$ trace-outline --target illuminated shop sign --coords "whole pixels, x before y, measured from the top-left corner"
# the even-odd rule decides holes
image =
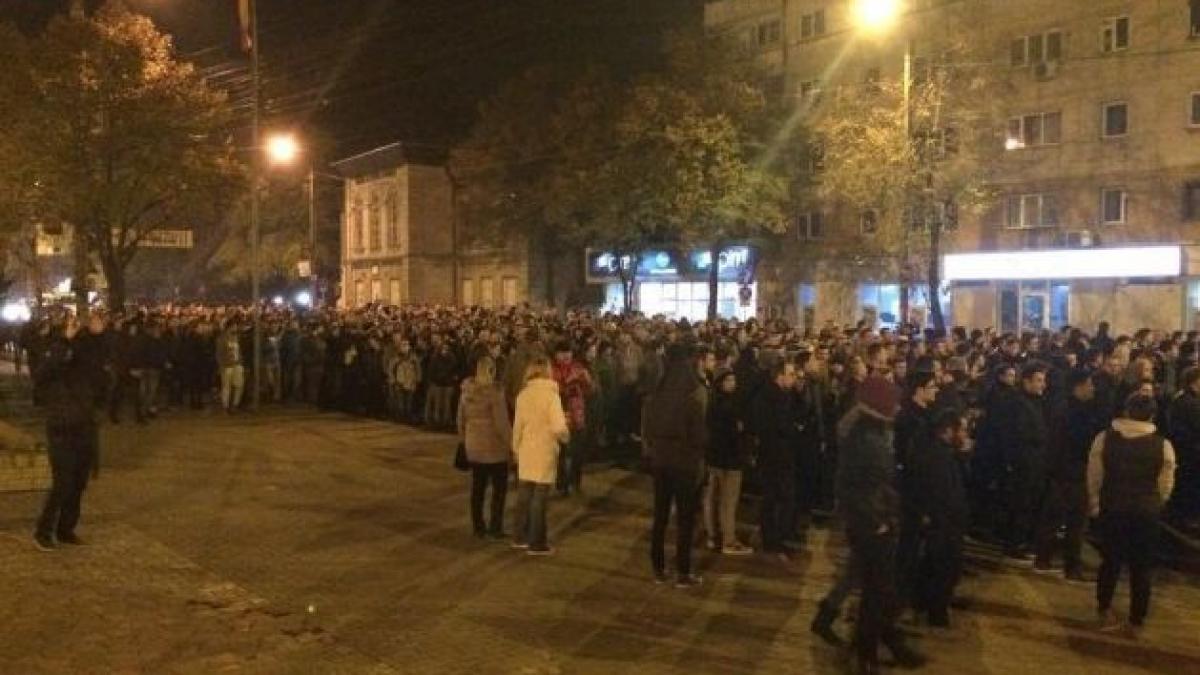
[[[943,278],[948,281],[1037,280],[1046,279],[1128,278],[1169,277],[1181,275],[1182,255],[1180,246],[1146,246],[1118,248],[954,254],[945,255]]]
[[[635,276],[638,280],[657,279],[706,279],[712,263],[711,250],[695,249],[682,257],[674,251],[662,249],[646,250],[641,256]],[[632,267],[633,255],[618,256],[610,252],[589,249],[586,254],[587,278],[590,283],[604,283],[620,280],[620,271]],[[747,246],[732,246],[723,251],[718,262],[718,278],[727,281],[739,281],[748,277],[753,268],[753,249]]]

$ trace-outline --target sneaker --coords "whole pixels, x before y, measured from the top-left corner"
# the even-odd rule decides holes
[[[547,546],[540,548],[536,548],[530,547],[526,550],[526,554],[530,556],[552,556],[555,552],[555,548]]]
[[[47,535],[35,534],[33,538],[35,547],[39,550],[45,552],[54,551],[57,547],[53,538]]]
[[[654,575],[653,580],[656,585],[664,585],[669,582],[669,577],[663,572],[655,572]]]
[[[56,537],[58,544],[66,544],[76,546],[82,546],[86,545],[86,541],[80,538],[76,535],[72,533],[72,534],[61,535],[61,534]]]
[[[515,550],[528,550],[530,547],[528,543],[516,541],[515,540],[511,542],[510,547]]]
[[[752,548],[740,543],[736,543],[722,547],[721,552],[723,555],[736,556],[747,556],[753,554],[753,549]]]
[[[676,581],[674,585],[676,589],[686,589],[700,586],[704,582],[700,576],[692,574],[688,574],[686,575],[681,575]]]
[[[1098,613],[1098,631],[1106,633],[1115,633],[1121,631],[1123,627],[1123,623],[1111,609],[1107,610],[1100,610]]]

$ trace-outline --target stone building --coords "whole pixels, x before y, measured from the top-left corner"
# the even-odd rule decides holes
[[[456,193],[452,178],[446,169],[444,152],[395,143],[335,162],[333,166],[345,179],[342,227],[342,288],[340,307],[355,307],[374,302],[389,304],[419,303],[480,305],[490,307],[523,303],[531,299],[531,268],[527,245],[510,237],[501,243],[464,223],[455,207]]]
[[[890,27],[867,36],[855,23],[850,0],[719,0],[705,4],[705,24],[711,32],[732,32],[756,49],[775,77],[774,85],[802,116],[818,115],[830,92],[875,78],[901,81],[907,68],[939,58],[950,37],[971,44],[983,68],[1004,86],[1005,95],[989,113],[996,134],[992,170],[995,205],[982,214],[962,215],[943,259],[943,297],[951,323],[1013,331],[1074,325],[1090,328],[1107,318],[1122,332],[1144,325],[1167,329],[1194,328],[1200,320],[1200,180],[1200,0],[901,0],[901,17]],[[839,249],[825,244],[860,233],[860,216],[839,214],[834,205],[813,203],[800,209],[791,239],[760,266],[760,301],[808,324],[894,318],[899,308],[899,269],[890,261],[846,259],[822,253]],[[918,311],[928,293],[919,288],[912,297]]]

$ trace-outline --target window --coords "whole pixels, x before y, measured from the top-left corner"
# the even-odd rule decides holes
[[[369,204],[367,215],[368,248],[372,253],[381,250],[381,233],[380,210],[379,203],[374,201]]]
[[[467,306],[473,306],[475,303],[475,292],[474,280],[470,279],[463,279],[461,282],[461,296],[460,300],[462,305]]]
[[[1190,0],[1190,29],[1189,33],[1191,37],[1200,38],[1200,0]]]
[[[1190,108],[1189,125],[1195,127],[1200,127],[1200,92],[1193,92],[1190,97]]]
[[[860,215],[860,233],[865,236],[872,236],[878,232],[879,224],[879,212],[875,209],[866,209]]]
[[[504,306],[511,307],[518,304],[518,298],[517,279],[514,277],[504,277],[502,280],[502,302]]]
[[[1056,196],[1051,194],[1023,194],[1009,196],[1006,201],[1006,228],[1011,229],[1029,229],[1043,227],[1053,227],[1059,224],[1057,201]]]
[[[817,140],[810,143],[808,155],[808,169],[810,173],[817,174],[821,173],[825,167],[825,147],[821,141]]]
[[[1200,220],[1200,180],[1187,182],[1184,187],[1184,211],[1183,215],[1185,220],[1194,221]]]
[[[1044,62],[1059,61],[1063,60],[1063,40],[1061,31],[1051,31],[1018,37],[1010,42],[1010,61],[1012,66],[1019,67],[1038,64]]]
[[[811,14],[802,15],[800,23],[801,31],[801,39],[810,39],[815,37],[819,37],[825,34],[825,17],[824,10],[818,10]]]
[[[796,219],[797,229],[797,237],[802,240],[818,240],[824,238],[824,233],[823,214],[819,211],[812,211],[805,213],[799,214]]]
[[[1048,145],[1058,145],[1061,141],[1061,113],[1056,112],[1039,113],[1010,118],[1008,124],[1006,148],[1010,150]]]
[[[1101,36],[1101,45],[1104,54],[1127,49],[1130,43],[1130,20],[1128,16],[1109,18],[1102,25]]]
[[[399,222],[400,211],[398,207],[398,200],[393,192],[388,194],[384,212],[387,223],[387,228],[386,226],[388,247],[397,251],[401,246]]]
[[[1103,106],[1103,136],[1107,138],[1125,136],[1128,132],[1128,107],[1126,103],[1108,103]]]
[[[778,19],[761,22],[753,29],[755,43],[761,47],[767,47],[775,45],[780,42],[781,32],[781,25]]]
[[[352,210],[351,217],[351,247],[357,253],[363,252],[365,241],[364,237],[363,216],[363,210],[361,202],[356,202]]]
[[[389,295],[390,303],[394,305],[400,305],[403,301],[401,294],[401,280],[394,278],[389,280]]]
[[[1128,196],[1127,192],[1121,189],[1103,189],[1101,197],[1101,223],[1106,224],[1118,224],[1125,223],[1127,216]]]
[[[493,307],[495,300],[493,279],[490,277],[484,277],[480,279],[479,292],[479,301],[481,306],[488,308]]]
[[[800,83],[799,92],[801,100],[815,105],[820,101],[822,91],[819,80],[808,80]]]

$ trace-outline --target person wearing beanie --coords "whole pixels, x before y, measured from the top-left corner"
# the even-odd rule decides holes
[[[1157,404],[1152,396],[1136,394],[1127,399],[1122,416],[1113,421],[1111,428],[1095,437],[1086,467],[1090,516],[1099,518],[1102,562],[1097,582],[1097,607],[1102,630],[1111,631],[1124,628],[1111,609],[1114,593],[1122,568],[1127,565],[1130,571],[1131,601],[1128,627],[1136,633],[1142,628],[1148,614],[1151,595],[1151,569],[1156,554],[1160,512],[1172,493],[1176,463],[1174,450],[1170,442],[1157,433],[1153,420],[1157,412]]]
[[[855,638],[856,672],[864,674],[879,672],[878,646],[881,642],[888,647],[899,665],[918,668],[926,659],[908,648],[894,623],[899,609],[895,575],[896,534],[899,518],[899,496],[895,487],[895,460],[893,450],[893,424],[899,405],[899,393],[891,383],[876,374],[865,379],[859,389],[859,401],[838,424],[840,454],[836,482],[837,503],[851,549],[849,569],[843,574],[856,576],[862,588]],[[827,597],[812,628],[816,633],[836,616],[836,608]]]

